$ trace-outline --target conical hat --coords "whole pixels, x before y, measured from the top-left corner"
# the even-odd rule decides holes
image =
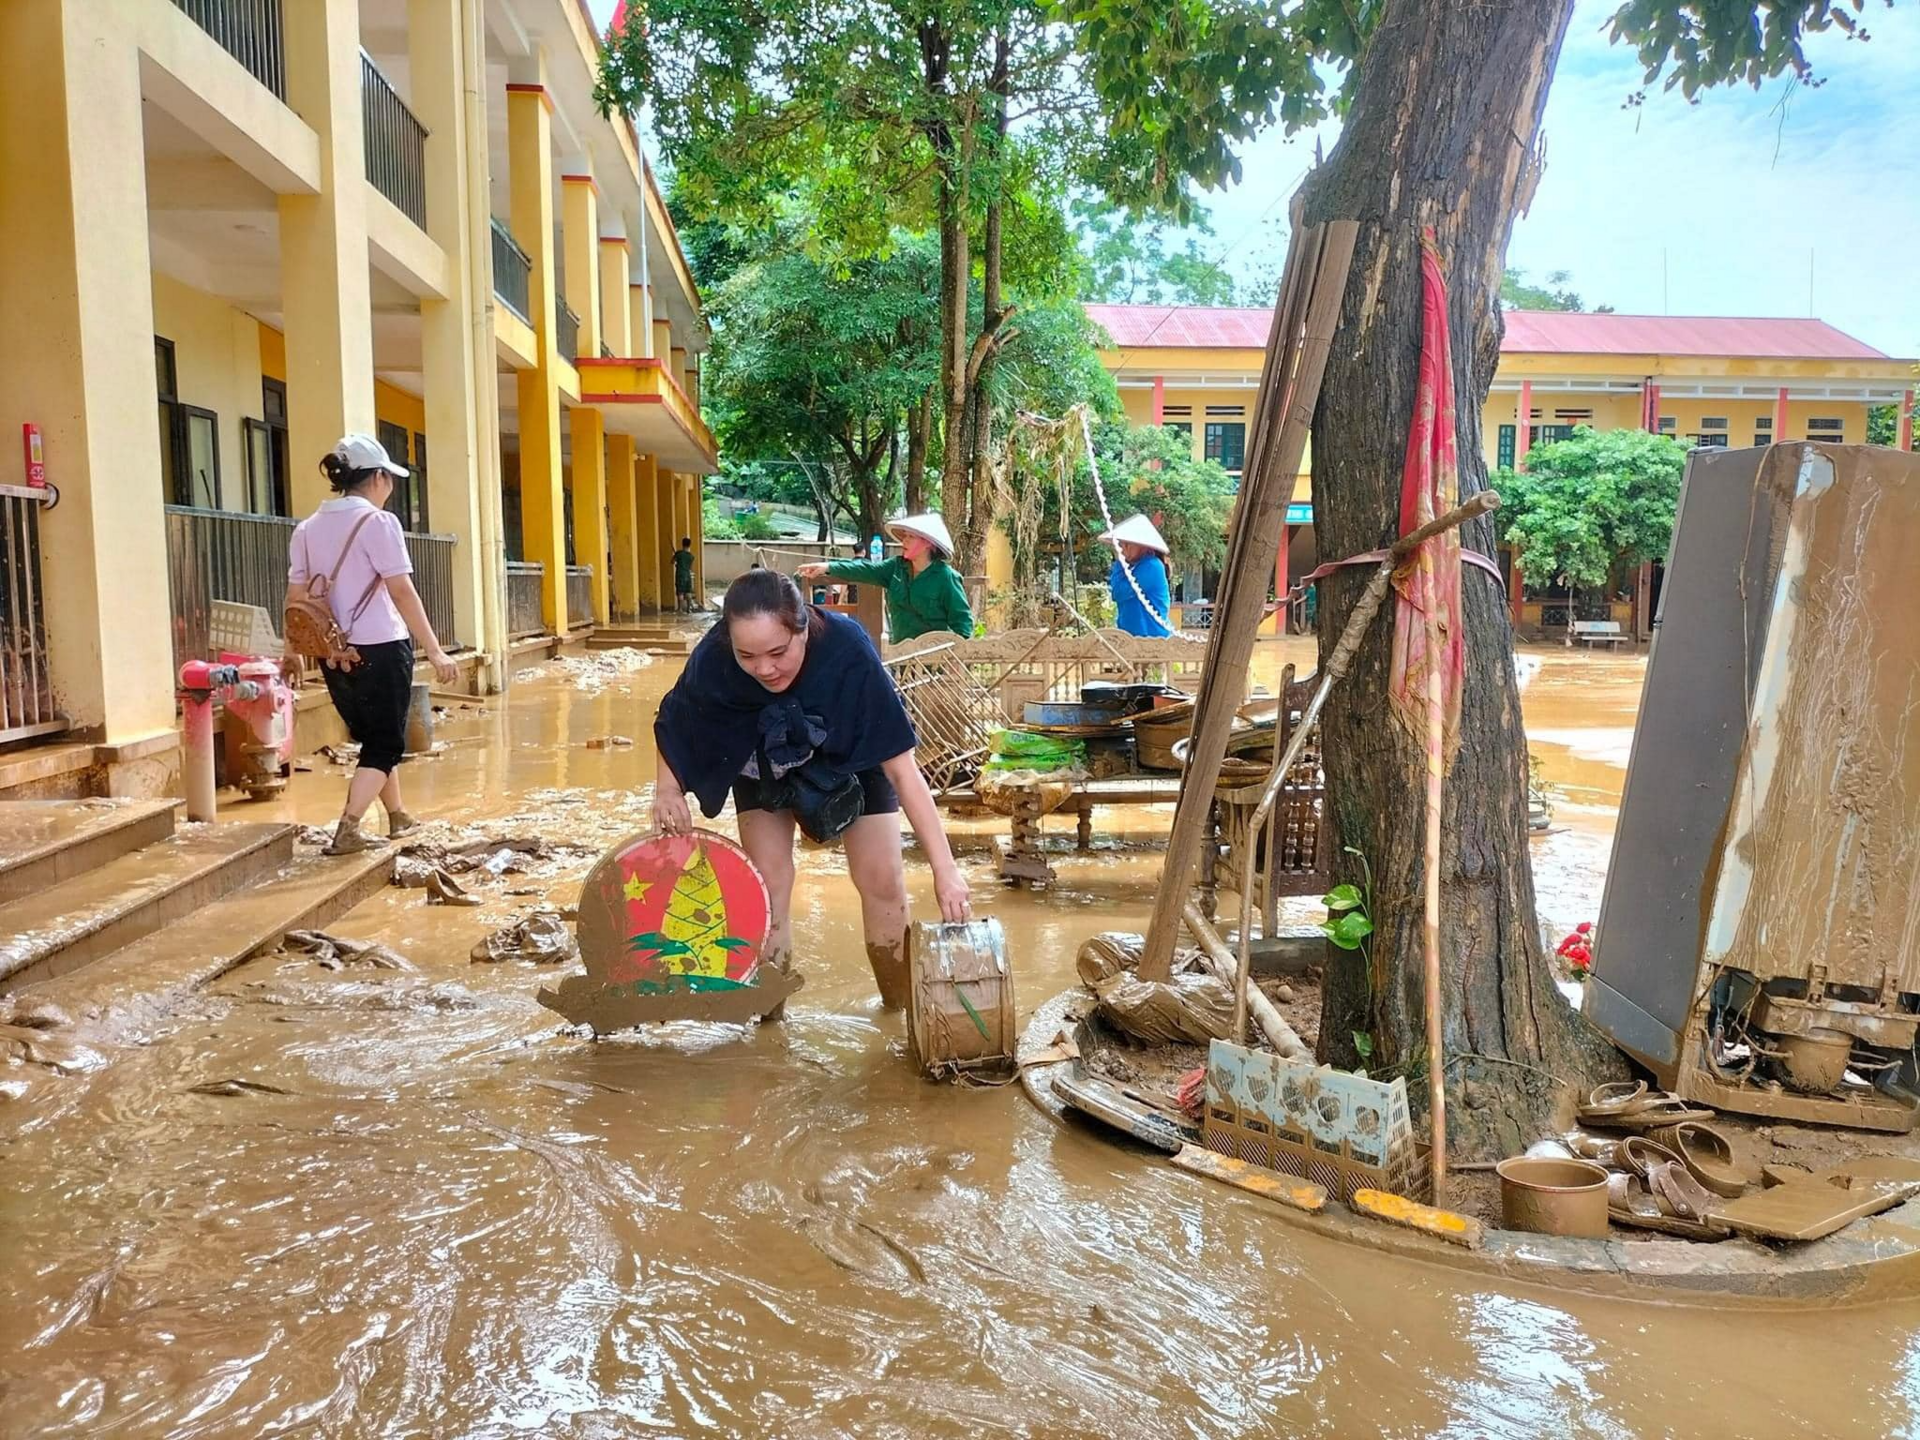
[[[937,513],[930,512],[906,517],[888,523],[885,528],[890,538],[899,539],[903,532],[918,535],[926,539],[945,556],[950,557],[954,552],[953,541],[942,516]]]
[[[1143,514],[1136,514],[1103,534],[1098,538],[1117,544],[1136,544],[1166,555],[1170,554],[1170,548],[1150,519]]]

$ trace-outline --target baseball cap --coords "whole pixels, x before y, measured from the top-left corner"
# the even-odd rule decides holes
[[[351,470],[380,469],[400,479],[410,475],[409,469],[393,460],[382,444],[371,436],[361,433],[349,433],[341,438],[332,453]]]

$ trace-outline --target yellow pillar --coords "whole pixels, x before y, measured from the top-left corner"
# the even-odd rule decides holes
[[[602,317],[602,338],[615,357],[632,357],[632,310],[628,277],[630,260],[628,243],[623,236],[601,236],[599,242],[600,301]]]
[[[569,174],[562,176],[563,202],[562,221],[566,299],[579,318],[575,357],[599,357],[602,331],[600,262],[598,254],[598,188],[590,174]]]
[[[653,355],[653,328],[651,290],[646,283],[634,282],[629,285],[628,309],[632,354],[637,357],[649,357]]]
[[[281,302],[285,334],[292,508],[297,515],[311,511],[329,492],[317,464],[344,432],[374,432],[373,361],[357,0],[312,0],[283,9],[287,104],[315,131],[319,141],[320,193],[279,196]]]
[[[697,412],[700,405],[700,371],[699,356],[693,356],[685,374],[685,388],[688,398]]]
[[[660,479],[656,458],[648,453],[636,457],[634,481],[635,503],[635,542],[638,560],[638,583],[639,606],[644,609],[660,610],[665,606],[663,587],[665,548],[661,532]]]
[[[556,372],[556,311],[550,100],[545,87],[544,58],[538,65],[539,82],[509,84],[507,96],[511,207],[510,226],[515,240],[530,259],[529,303],[535,338],[535,366],[517,373],[522,544],[524,559],[543,565],[543,616],[552,634],[564,634],[568,625],[565,576],[566,552],[559,395]]]
[[[82,737],[124,745],[171,732],[174,718],[168,579],[159,442],[153,416],[154,350],[140,59],[108,7],[69,3],[0,4],[0,49],[10,69],[0,94],[0,330],[0,426],[15,447],[25,422],[41,427],[49,476],[61,489],[61,503],[39,517],[45,621],[55,702]],[[15,448],[0,478],[18,481],[21,461]]]
[[[611,435],[607,437],[607,471],[610,557],[607,580],[611,616],[623,619],[637,618],[641,601],[636,526],[635,450],[631,436]],[[600,296],[605,343],[616,357],[631,357],[632,342],[628,244],[624,237],[604,236],[599,240]]]
[[[577,563],[591,567],[592,615],[569,617],[576,623],[589,620],[603,625],[609,622],[607,477],[604,420],[599,409],[584,403],[571,408],[573,528]]]
[[[671,360],[668,368],[675,384],[686,391],[688,351],[683,347],[674,346],[670,351]]]
[[[492,653],[504,645],[504,635],[484,635],[485,587],[501,585],[497,559],[481,547],[481,476],[491,480],[491,467],[482,463],[479,406],[496,404],[494,371],[476,376],[467,304],[472,282],[471,216],[466,183],[469,143],[485,145],[486,136],[469,137],[466,131],[460,0],[408,0],[409,67],[413,109],[427,131],[425,158],[427,232],[447,256],[447,299],[421,301],[425,421],[429,444],[428,511],[434,530],[453,535],[453,634],[438,637],[444,645],[469,644]]]
[[[670,322],[662,319],[655,319],[652,323],[652,348],[649,355],[661,361],[663,367],[670,371],[672,344],[672,328]]]
[[[699,603],[704,606],[706,593],[704,567],[704,480],[698,476],[688,476],[688,497],[690,520],[689,532],[693,540],[695,593]]]
[[[663,580],[663,592],[669,603],[673,603],[674,590],[671,554],[678,549],[681,539],[689,535],[687,513],[683,477],[661,465],[659,472],[662,497],[662,518],[670,522],[663,547],[668,557],[668,568]]]

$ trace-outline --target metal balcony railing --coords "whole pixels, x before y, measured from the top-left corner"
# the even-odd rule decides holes
[[[412,113],[367,53],[362,51],[361,60],[365,171],[370,182],[423,230],[426,224],[424,145],[428,132]]]
[[[39,533],[41,502],[21,496],[0,496],[0,743],[66,728],[55,707],[46,629],[46,595],[41,573]]]
[[[558,300],[557,305],[557,348],[563,358],[572,361],[578,353],[578,336],[580,321],[578,316],[564,300]]]
[[[593,570],[591,566],[568,565],[566,571],[567,621],[569,629],[577,629],[595,622],[592,587]]]
[[[544,564],[536,562],[507,561],[506,566],[508,625],[509,639],[517,639],[543,634],[546,629],[543,611]]]
[[[176,5],[278,97],[285,99],[285,73],[281,0],[173,0]]]
[[[524,321],[531,324],[530,301],[530,258],[516,242],[507,228],[498,218],[491,218],[491,229],[494,291],[496,297]]]

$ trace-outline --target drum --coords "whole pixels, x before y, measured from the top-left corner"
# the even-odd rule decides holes
[[[986,918],[960,923],[922,922],[915,927],[907,1017],[909,1046],[918,1066],[932,1078],[945,1078],[963,1071],[1011,1067],[1015,1062],[1017,1033],[1013,981],[999,920]]]

